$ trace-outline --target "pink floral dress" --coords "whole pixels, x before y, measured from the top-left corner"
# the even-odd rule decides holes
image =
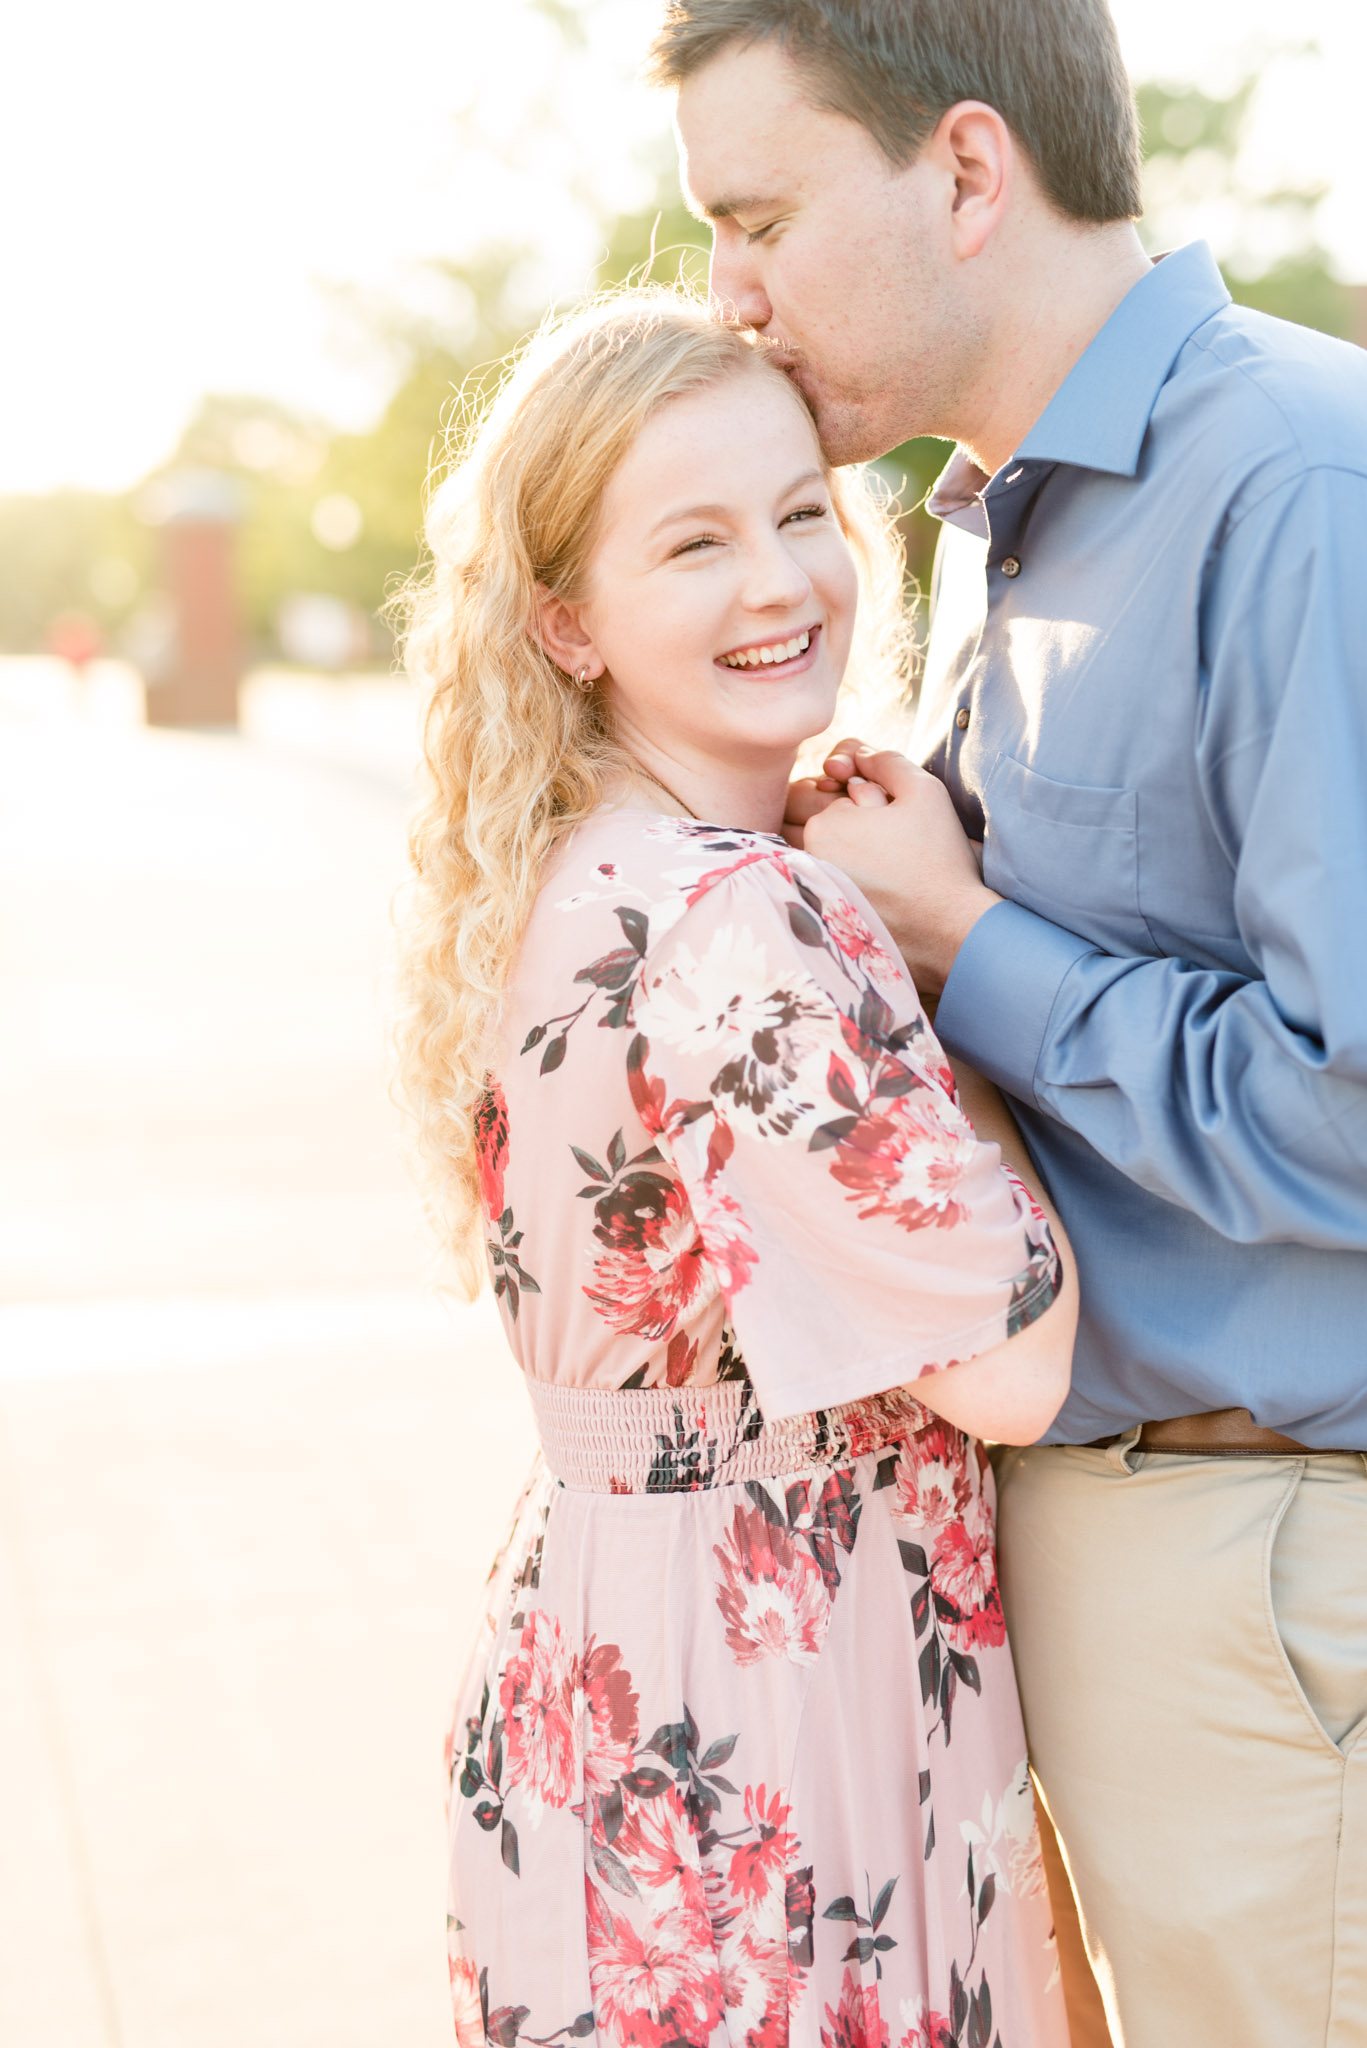
[[[489,1256],[508,1335],[534,1395],[543,1451],[491,1580],[488,1616],[458,1704],[451,1748],[451,1975],[460,2044],[604,2043],[614,2048],[1067,2048],[1019,1711],[995,1575],[992,1474],[981,1447],[922,1408],[906,1383],[993,1346],[1049,1307],[1061,1278],[1045,1219],[958,1109],[951,1075],[886,932],[843,876],[769,837],[617,808],[578,830],[544,884],[512,977],[479,1130]]]

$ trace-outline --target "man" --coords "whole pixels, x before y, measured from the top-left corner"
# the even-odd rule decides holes
[[[1367,357],[1343,344],[1232,307],[1208,251],[1195,245],[1151,265],[1140,246],[1135,114],[1104,0],[673,0],[655,48],[656,75],[674,85],[688,192],[714,228],[713,294],[782,347],[835,461],[867,460],[920,433],[958,442],[930,504],[943,523],[914,753],[855,759],[850,745],[794,803],[810,850],[852,872],[886,914],[948,1045],[1007,1091],[1077,1249],[1084,1299],[1072,1394],[1044,1444],[1003,1459],[1003,1580],[1036,1771],[1065,1852],[1114,2038],[1130,2048],[1367,2042],[1367,830]]]

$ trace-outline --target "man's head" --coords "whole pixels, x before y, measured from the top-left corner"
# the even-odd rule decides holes
[[[1042,238],[1083,247],[1140,212],[1137,121],[1106,0],[671,0],[653,52],[654,77],[679,89],[679,134],[691,200],[714,224],[713,294],[790,351],[796,375],[814,408],[827,452],[837,462],[868,458],[917,433],[962,434],[963,393],[989,379],[1003,321],[1038,280]]]

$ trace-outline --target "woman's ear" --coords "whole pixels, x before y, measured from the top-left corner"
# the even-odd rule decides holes
[[[542,585],[537,584],[530,632],[553,662],[567,674],[575,678],[586,671],[590,681],[602,674],[605,665],[582,622],[580,607],[554,595]]]

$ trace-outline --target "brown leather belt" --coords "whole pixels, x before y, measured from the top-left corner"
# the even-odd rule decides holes
[[[1253,1423],[1251,1413],[1245,1407],[1228,1409],[1144,1423],[1133,1449],[1184,1456],[1331,1455],[1356,1455],[1356,1451],[1306,1446],[1295,1439]],[[1124,1432],[1094,1441],[1089,1447],[1106,1448],[1119,1441]]]

